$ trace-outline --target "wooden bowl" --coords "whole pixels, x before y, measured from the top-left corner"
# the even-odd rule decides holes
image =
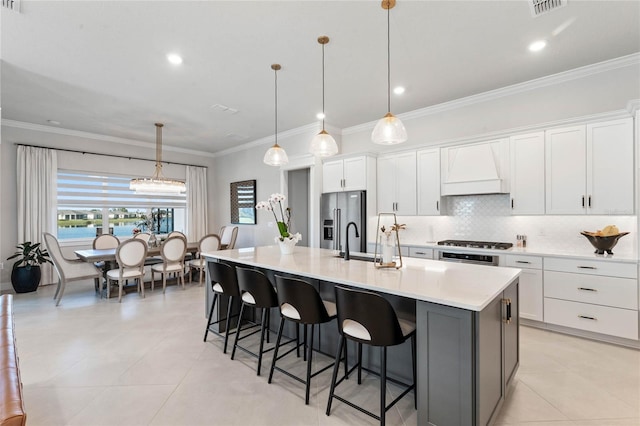
[[[608,236],[598,236],[591,232],[586,231],[582,231],[581,234],[586,237],[595,249],[595,254],[605,254],[605,252],[612,255],[613,254],[612,249],[617,243],[620,238],[630,233],[628,232],[622,232],[616,235]]]

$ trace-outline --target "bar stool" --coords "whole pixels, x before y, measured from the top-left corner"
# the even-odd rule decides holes
[[[309,405],[310,379],[332,367],[332,363],[312,374],[311,373],[314,331],[315,325],[329,322],[336,317],[336,305],[332,302],[322,300],[317,290],[308,282],[300,279],[288,278],[276,275],[277,294],[281,317],[268,383],[271,383],[274,371],[277,370],[306,385],[305,404]],[[308,350],[306,380],[300,378],[283,369],[276,367],[277,361],[306,343]],[[286,320],[296,323],[296,330],[299,323],[304,326],[305,338],[302,343],[298,343],[296,338],[296,346],[278,357],[278,355],[284,324]],[[311,335],[308,343],[306,342],[307,328],[311,324]],[[345,371],[346,369],[346,357],[345,359]],[[290,343],[293,339],[284,344]]]
[[[332,400],[334,398],[380,421],[381,426],[385,424],[386,412],[410,391],[416,389],[416,354],[415,323],[398,318],[391,304],[383,297],[375,293],[335,286],[338,321],[338,328],[341,335],[335,361],[326,414],[330,415]],[[358,371],[358,384],[361,384],[362,356],[362,343],[380,347],[381,372],[380,377],[380,412],[379,416],[335,394],[335,388],[343,381],[344,377],[336,382],[339,366],[339,360],[342,350],[346,348],[346,339],[358,342],[357,364],[350,369],[349,374],[357,367]],[[411,337],[413,384],[407,385],[387,377],[387,347],[403,343]],[[387,379],[407,387],[396,399],[387,406],[386,401],[386,385]],[[414,391],[414,405],[417,409],[417,396]]]
[[[264,351],[265,331],[267,334],[267,343],[268,341],[268,327],[270,316],[270,309],[278,306],[276,291],[266,275],[259,271],[251,269],[236,267],[236,272],[242,303],[239,318],[242,319],[245,307],[258,308],[262,308],[262,316],[260,324],[253,324],[242,329],[240,323],[237,327],[231,357],[233,361],[237,347],[245,352],[258,358],[257,374],[259,377],[261,370],[263,352],[273,351],[273,347]],[[260,340],[259,351],[257,354],[239,345],[239,341],[257,333],[260,332]],[[256,327],[260,325],[260,329],[240,337],[241,331],[245,331]]]
[[[234,298],[240,296],[235,268],[226,264],[219,262],[208,262],[213,294],[213,299],[208,318],[208,323],[205,331],[204,340],[206,342],[209,331],[219,336],[223,336],[215,330],[210,327],[221,322],[226,320],[226,328],[224,336],[224,346],[223,353],[226,354],[230,329],[230,320],[239,315],[231,315]],[[212,322],[212,318],[217,299],[222,296],[226,296],[229,298],[228,302],[227,317]]]

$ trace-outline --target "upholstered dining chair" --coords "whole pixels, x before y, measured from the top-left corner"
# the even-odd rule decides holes
[[[110,298],[110,281],[118,281],[119,291],[118,301],[121,302],[124,282],[130,279],[136,279],[138,282],[138,290],[144,298],[144,284],[143,280],[145,272],[144,265],[147,254],[147,244],[142,240],[133,238],[123,242],[116,248],[116,260],[118,264],[118,268],[107,271],[107,298]]]
[[[191,283],[191,273],[193,268],[199,271],[199,284],[202,285],[204,278],[204,274],[206,266],[206,260],[202,257],[202,253],[220,250],[221,245],[220,241],[220,237],[216,234],[208,234],[202,238],[199,242],[198,249],[198,258],[192,260],[188,263],[189,269],[189,279]]]
[[[60,248],[57,238],[51,234],[44,232],[43,236],[47,249],[49,253],[58,277],[58,285],[54,297],[55,302],[57,307],[59,305],[65,289],[67,282],[89,279],[94,279],[95,283],[95,288],[99,290],[99,284],[103,274],[91,263],[84,262],[80,259],[69,259],[65,258]]]
[[[148,246],[151,236],[151,234],[147,232],[140,232],[142,233],[135,234],[133,238],[136,239],[140,239],[146,243]]]
[[[181,236],[186,239],[186,235],[183,233],[179,231],[173,231],[169,233],[167,237],[177,236]]]
[[[160,247],[161,251],[162,264],[156,264],[151,266],[151,289],[154,290],[154,273],[159,273],[162,275],[163,285],[163,293],[165,293],[166,287],[166,282],[167,274],[176,272],[180,272],[180,278],[183,289],[185,288],[184,277],[184,271],[185,267],[184,260],[187,244],[186,239],[180,236],[173,236],[165,240]]]
[[[235,245],[237,237],[238,230],[238,226],[223,226],[221,229],[219,234],[221,242],[221,249],[231,249],[235,248]]]
[[[109,249],[113,249],[117,248],[120,243],[119,239],[115,236],[110,234],[103,234],[94,238],[92,246],[94,250]],[[105,268],[105,261],[101,261],[97,262],[93,262],[96,267],[101,269]]]

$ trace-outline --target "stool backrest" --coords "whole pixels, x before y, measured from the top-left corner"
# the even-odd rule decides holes
[[[276,279],[278,303],[282,310],[283,304],[291,305],[298,313],[301,319],[288,318],[304,324],[317,324],[327,322],[332,319],[329,315],[318,292],[312,284],[306,281],[300,279],[284,277],[276,275]]]
[[[263,308],[269,308],[278,306],[277,296],[274,288],[267,276],[260,271],[252,269],[236,267],[238,285],[240,292],[247,292],[254,298],[256,307]]]
[[[405,339],[395,311],[389,302],[384,297],[372,292],[336,286],[335,289],[339,332],[356,341],[374,346],[391,346],[402,343]]]
[[[224,263],[218,262],[208,262],[209,272],[211,279],[211,286],[217,283],[223,288],[225,294],[233,297],[240,296],[235,268]]]

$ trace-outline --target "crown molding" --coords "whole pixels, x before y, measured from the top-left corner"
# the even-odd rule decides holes
[[[635,100],[630,100],[627,104],[627,110],[631,115],[635,115],[636,112],[640,110],[640,99],[633,99]]]
[[[1,124],[3,126],[33,131],[57,134],[66,136],[77,137],[119,144],[146,148],[155,149],[156,145],[155,143],[144,142],[125,138],[114,137],[105,135],[56,127],[6,119],[2,119]],[[207,157],[213,157],[213,153],[201,151],[177,147],[163,144],[162,148],[163,152],[167,151]]]
[[[626,56],[585,66],[571,70],[512,85],[482,93],[403,113],[396,115],[402,120],[410,120],[460,108],[509,96],[541,88],[587,77],[593,75],[617,69],[640,64],[640,53],[635,53]],[[342,129],[342,135],[348,135],[373,129],[377,120]]]

